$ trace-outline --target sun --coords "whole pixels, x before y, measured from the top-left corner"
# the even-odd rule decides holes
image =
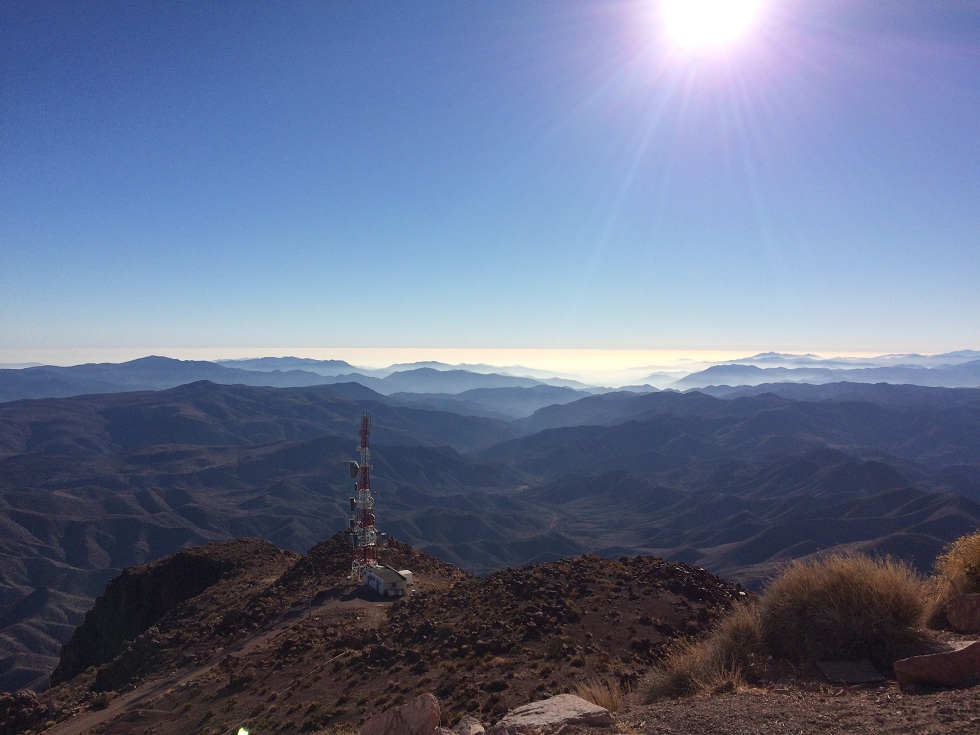
[[[757,22],[763,4],[762,0],[661,0],[663,30],[671,43],[682,50],[694,52],[709,52],[729,47],[744,37]]]

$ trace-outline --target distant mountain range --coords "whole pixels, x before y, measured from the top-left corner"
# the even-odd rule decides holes
[[[754,365],[717,365],[687,376],[674,382],[671,387],[683,390],[717,385],[732,386],[751,386],[767,383],[791,382],[817,384],[844,382],[907,384],[923,386],[944,387],[980,387],[980,359],[955,365],[944,365],[930,368],[915,366],[836,368],[808,367],[789,368],[783,367],[760,368]]]
[[[398,394],[403,400],[426,406],[490,417],[519,418],[549,404],[569,402],[575,393],[543,392],[492,396],[470,392],[546,386],[590,393],[603,393],[611,390],[520,366],[498,367],[482,364],[452,366],[437,362],[422,362],[372,370],[355,367],[342,360],[319,360],[291,357],[268,357],[210,362],[178,360],[153,356],[122,363],[87,364],[67,367],[39,366],[0,369],[0,402],[15,400],[143,390],[162,390],[202,380],[218,383],[287,388],[355,382],[383,395]],[[820,358],[815,356],[763,353],[722,365],[714,365],[690,374],[658,371],[650,374],[627,390],[646,393],[663,387],[681,391],[716,386],[735,387],[787,382],[817,384],[845,382],[910,384],[937,387],[980,387],[980,352],[967,350],[939,355],[899,355],[874,358]],[[455,401],[455,405],[444,405],[445,400]]]
[[[812,367],[835,368],[874,367],[938,367],[946,365],[955,365],[980,359],[980,350],[961,350],[952,352],[924,355],[915,353],[891,354],[875,356],[847,357],[842,356],[826,358],[811,354],[801,354],[770,352],[759,353],[752,356],[726,361],[727,364],[754,365],[760,367]]]
[[[860,401],[895,407],[975,405],[974,401],[980,401],[980,392],[974,389],[951,389],[902,384],[878,383],[871,384],[861,383],[838,382],[825,384],[785,383],[765,383],[754,386],[711,386],[700,389],[699,392],[728,399],[749,396],[757,396],[767,393],[801,401]]]
[[[378,517],[382,530],[475,573],[589,552],[609,556],[644,553],[692,563],[755,587],[788,559],[841,547],[899,554],[926,569],[946,542],[980,526],[980,390],[857,384],[810,386],[788,384],[731,390],[724,398],[700,392],[613,392],[576,398],[566,389],[543,386],[478,389],[466,395],[386,396],[356,383],[284,388],[199,382],[170,389],[0,403],[0,647],[0,687],[16,687],[40,678],[107,580],[125,566],[144,563],[189,545],[241,536],[259,536],[293,551],[303,551],[344,526],[350,485],[346,464],[354,455],[360,415],[371,412]],[[541,402],[554,400],[530,414],[511,419]]]
[[[342,361],[319,361],[296,358],[262,358],[254,360],[214,362],[178,360],[164,357],[152,356],[122,363],[88,364],[68,367],[40,366],[17,369],[0,369],[0,402],[26,399],[75,396],[88,394],[148,390],[162,390],[202,380],[218,383],[276,387],[298,387],[355,382],[383,394],[400,392],[453,394],[480,388],[503,388],[554,385],[575,388],[587,388],[583,383],[557,378],[543,380],[493,373],[481,373],[455,369],[444,370],[426,367],[391,372],[381,377],[355,372],[336,372],[352,367]],[[247,365],[248,369],[229,365]]]
[[[214,363],[228,368],[252,371],[271,372],[294,370],[299,370],[323,376],[335,376],[348,373],[359,372],[377,377],[382,377],[390,371],[369,372],[359,369],[343,360],[320,360],[308,358],[288,357],[262,357],[256,358],[225,360],[215,360]]]
[[[889,383],[941,387],[980,387],[980,351],[965,350],[937,355],[888,355],[870,358],[823,358],[813,355],[791,355],[779,353],[763,353],[724,364],[714,365],[668,383],[664,382],[662,372],[647,376],[646,381],[656,385],[682,390],[712,386],[752,386],[767,383],[789,382],[819,384],[836,382]]]

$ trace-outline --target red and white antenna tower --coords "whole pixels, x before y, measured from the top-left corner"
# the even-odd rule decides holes
[[[356,479],[356,496],[350,498],[350,510],[354,513],[349,523],[352,546],[352,559],[351,578],[356,581],[363,581],[365,569],[377,565],[377,550],[378,532],[375,526],[374,499],[371,493],[369,436],[371,423],[370,414],[364,413],[361,421],[359,451],[359,461],[350,461],[350,476]]]

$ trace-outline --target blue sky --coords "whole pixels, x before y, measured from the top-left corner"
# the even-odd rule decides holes
[[[657,2],[527,2],[11,2],[0,4],[0,362],[42,359],[56,352],[78,363],[115,350],[143,354],[210,348],[233,354],[352,348],[531,348],[871,353],[976,349],[980,340],[980,3],[948,0],[765,0],[756,26],[732,46],[706,54],[677,50],[664,35]]]

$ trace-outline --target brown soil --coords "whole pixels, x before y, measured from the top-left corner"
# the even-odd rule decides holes
[[[494,723],[509,709],[597,679],[635,692],[616,716],[616,727],[584,735],[646,735],[864,733],[980,733],[980,702],[976,690],[900,692],[894,683],[856,688],[830,685],[811,668],[786,667],[774,685],[639,705],[645,675],[673,640],[698,635],[746,592],[695,567],[644,557],[611,560],[588,556],[474,577],[395,541],[381,553],[381,562],[415,571],[416,589],[409,597],[392,603],[349,583],[349,548],[339,535],[299,559],[262,552],[251,543],[215,545],[195,553],[226,558],[237,549],[256,557],[254,565],[236,556],[227,573],[201,593],[178,604],[105,663],[93,665],[44,696],[21,696],[0,719],[0,735],[46,732],[50,735],[226,734],[243,726],[256,733],[329,733],[427,691],[437,694],[443,707],[443,724],[452,724],[465,712]],[[129,572],[134,581],[158,568],[150,565]],[[119,603],[112,614],[125,617],[129,608]]]
[[[195,597],[180,603],[106,663],[92,665],[37,703],[33,729],[59,735],[90,733],[227,733],[244,725],[254,732],[311,732],[361,721],[379,711],[430,690],[441,699],[446,724],[468,712],[493,722],[514,706],[574,688],[577,682],[596,676],[634,688],[673,639],[700,634],[745,591],[694,567],[645,557],[611,560],[588,556],[500,572],[479,579],[395,541],[381,552],[381,562],[414,571],[417,589],[405,600],[385,601],[348,582],[349,550],[343,536],[336,536],[276,573],[285,558],[272,558],[250,574],[246,561]],[[125,618],[125,606],[114,611]]]
[[[933,691],[911,694],[901,692],[893,682],[880,687],[838,687],[800,688],[795,686],[718,694],[659,702],[653,705],[628,707],[617,714],[616,731],[630,735],[822,735],[829,733],[846,733],[856,735],[941,735],[980,732],[980,699],[977,688]],[[609,730],[590,730],[583,735],[609,735]]]

